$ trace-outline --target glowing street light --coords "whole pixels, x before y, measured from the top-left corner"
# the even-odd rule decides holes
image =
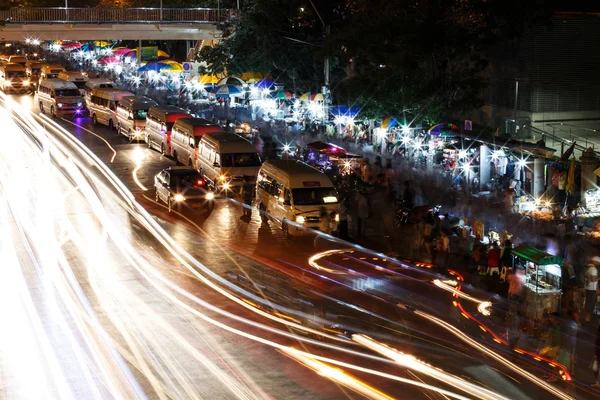
[[[525,159],[521,159],[517,161],[517,165],[521,168],[526,167],[527,163],[527,160]]]
[[[401,132],[406,135],[407,134],[411,133],[409,132],[411,131],[409,126],[405,125],[404,124],[401,128]]]
[[[467,157],[467,151],[463,149],[464,150],[460,150],[458,155],[459,157],[459,159],[463,159]]]

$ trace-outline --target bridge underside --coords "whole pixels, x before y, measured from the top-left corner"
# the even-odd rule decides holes
[[[220,35],[216,25],[204,24],[170,24],[166,25],[152,24],[89,24],[8,24],[0,29],[0,41],[20,41],[30,38],[36,38],[42,40],[212,40],[217,39]]]

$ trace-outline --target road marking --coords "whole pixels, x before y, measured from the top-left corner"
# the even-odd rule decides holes
[[[87,132],[95,136],[106,143],[106,144],[112,151],[114,153],[110,161],[111,164],[113,162],[115,157],[116,157],[117,151],[111,146],[109,142],[102,137],[90,130],[82,126],[71,121],[61,117],[60,119],[63,121],[67,122],[82,129]],[[143,189],[146,190],[148,189]]]

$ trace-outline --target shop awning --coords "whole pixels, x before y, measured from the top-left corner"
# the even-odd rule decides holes
[[[521,258],[531,262],[537,265],[543,265],[556,264],[561,265],[563,261],[562,257],[555,256],[535,248],[528,246],[520,246],[513,249],[512,252],[513,255]]]

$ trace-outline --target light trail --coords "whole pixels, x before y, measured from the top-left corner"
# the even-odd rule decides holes
[[[135,201],[131,193],[126,190],[118,180],[114,180],[111,172],[105,169],[104,164],[96,162],[93,153],[84,155],[95,161],[90,165],[95,165],[122,196],[129,206],[124,208],[129,212],[133,212],[133,216],[145,226],[179,261],[196,275],[199,275],[193,267],[185,261],[192,258],[178,246]],[[104,214],[102,203],[95,198],[96,194],[89,186],[87,179],[83,175],[78,173],[77,168],[81,169],[89,178],[96,180],[95,176],[91,174],[73,157],[60,161],[63,167],[69,169],[71,165],[78,165],[71,173],[76,177],[76,181],[91,207],[96,210],[98,218],[114,241],[122,245],[133,260],[137,257],[142,258],[136,251],[131,249],[131,245],[126,241],[120,242],[121,235],[117,232],[118,228],[110,226],[110,222],[102,220],[98,217]],[[162,293],[173,302],[189,312],[214,325],[236,334],[276,348],[283,349],[283,345],[265,339],[236,329],[221,323],[203,314],[179,300],[171,294],[163,290]],[[341,361],[304,352],[298,353],[315,359],[382,377],[414,385],[420,386],[419,382],[408,380],[392,375],[354,365],[341,362]],[[179,295],[192,296],[173,283],[164,279],[161,284],[169,284],[172,289],[179,289]],[[144,274],[153,286],[158,289],[158,285],[148,274]],[[143,268],[149,268],[155,278],[157,272],[152,266],[148,265]],[[449,396],[460,398],[460,396],[447,392]],[[439,388],[427,388],[440,392]],[[356,353],[364,357],[363,353]],[[319,331],[319,336],[324,334]],[[79,151],[86,152],[74,147]],[[193,300],[198,302],[197,298]]]
[[[282,353],[306,366],[322,376],[348,388],[361,395],[374,400],[394,400],[394,398],[380,391],[339,369],[331,367],[324,363],[302,354],[299,354],[290,349],[283,349]]]
[[[110,163],[112,163],[117,155],[117,151],[111,146],[109,142],[99,135],[90,130],[79,125],[67,119],[63,118],[60,119],[79,128],[96,137],[104,142],[113,153],[113,155],[110,161]],[[49,118],[44,114],[43,116],[47,118]]]
[[[450,292],[454,294],[459,297],[469,300],[478,304],[477,308],[480,313],[485,316],[492,315],[489,309],[492,305],[492,303],[488,301],[483,301],[469,295],[457,289],[457,281],[441,281],[438,279],[433,280],[433,284],[442,289]]]
[[[399,365],[425,374],[428,376],[450,385],[465,392],[484,400],[507,400],[509,399],[489,390],[458,378],[438,368],[432,367],[417,359],[413,356],[401,352],[371,338],[365,335],[359,334],[353,334],[352,339],[364,346],[395,361]]]
[[[503,357],[474,340],[452,325],[438,318],[415,309],[413,312],[434,323],[451,333],[462,341],[466,343],[502,364],[506,367],[521,375],[553,395],[564,400],[576,400],[567,394],[544,381],[533,374],[514,364]],[[400,307],[404,308],[401,304]]]
[[[133,171],[132,174],[134,181],[138,187],[140,187],[143,191],[147,191],[148,189],[142,184],[138,178],[137,171],[141,168],[141,164],[144,158],[144,154],[138,146],[134,151],[134,157],[136,162],[136,166]]]

